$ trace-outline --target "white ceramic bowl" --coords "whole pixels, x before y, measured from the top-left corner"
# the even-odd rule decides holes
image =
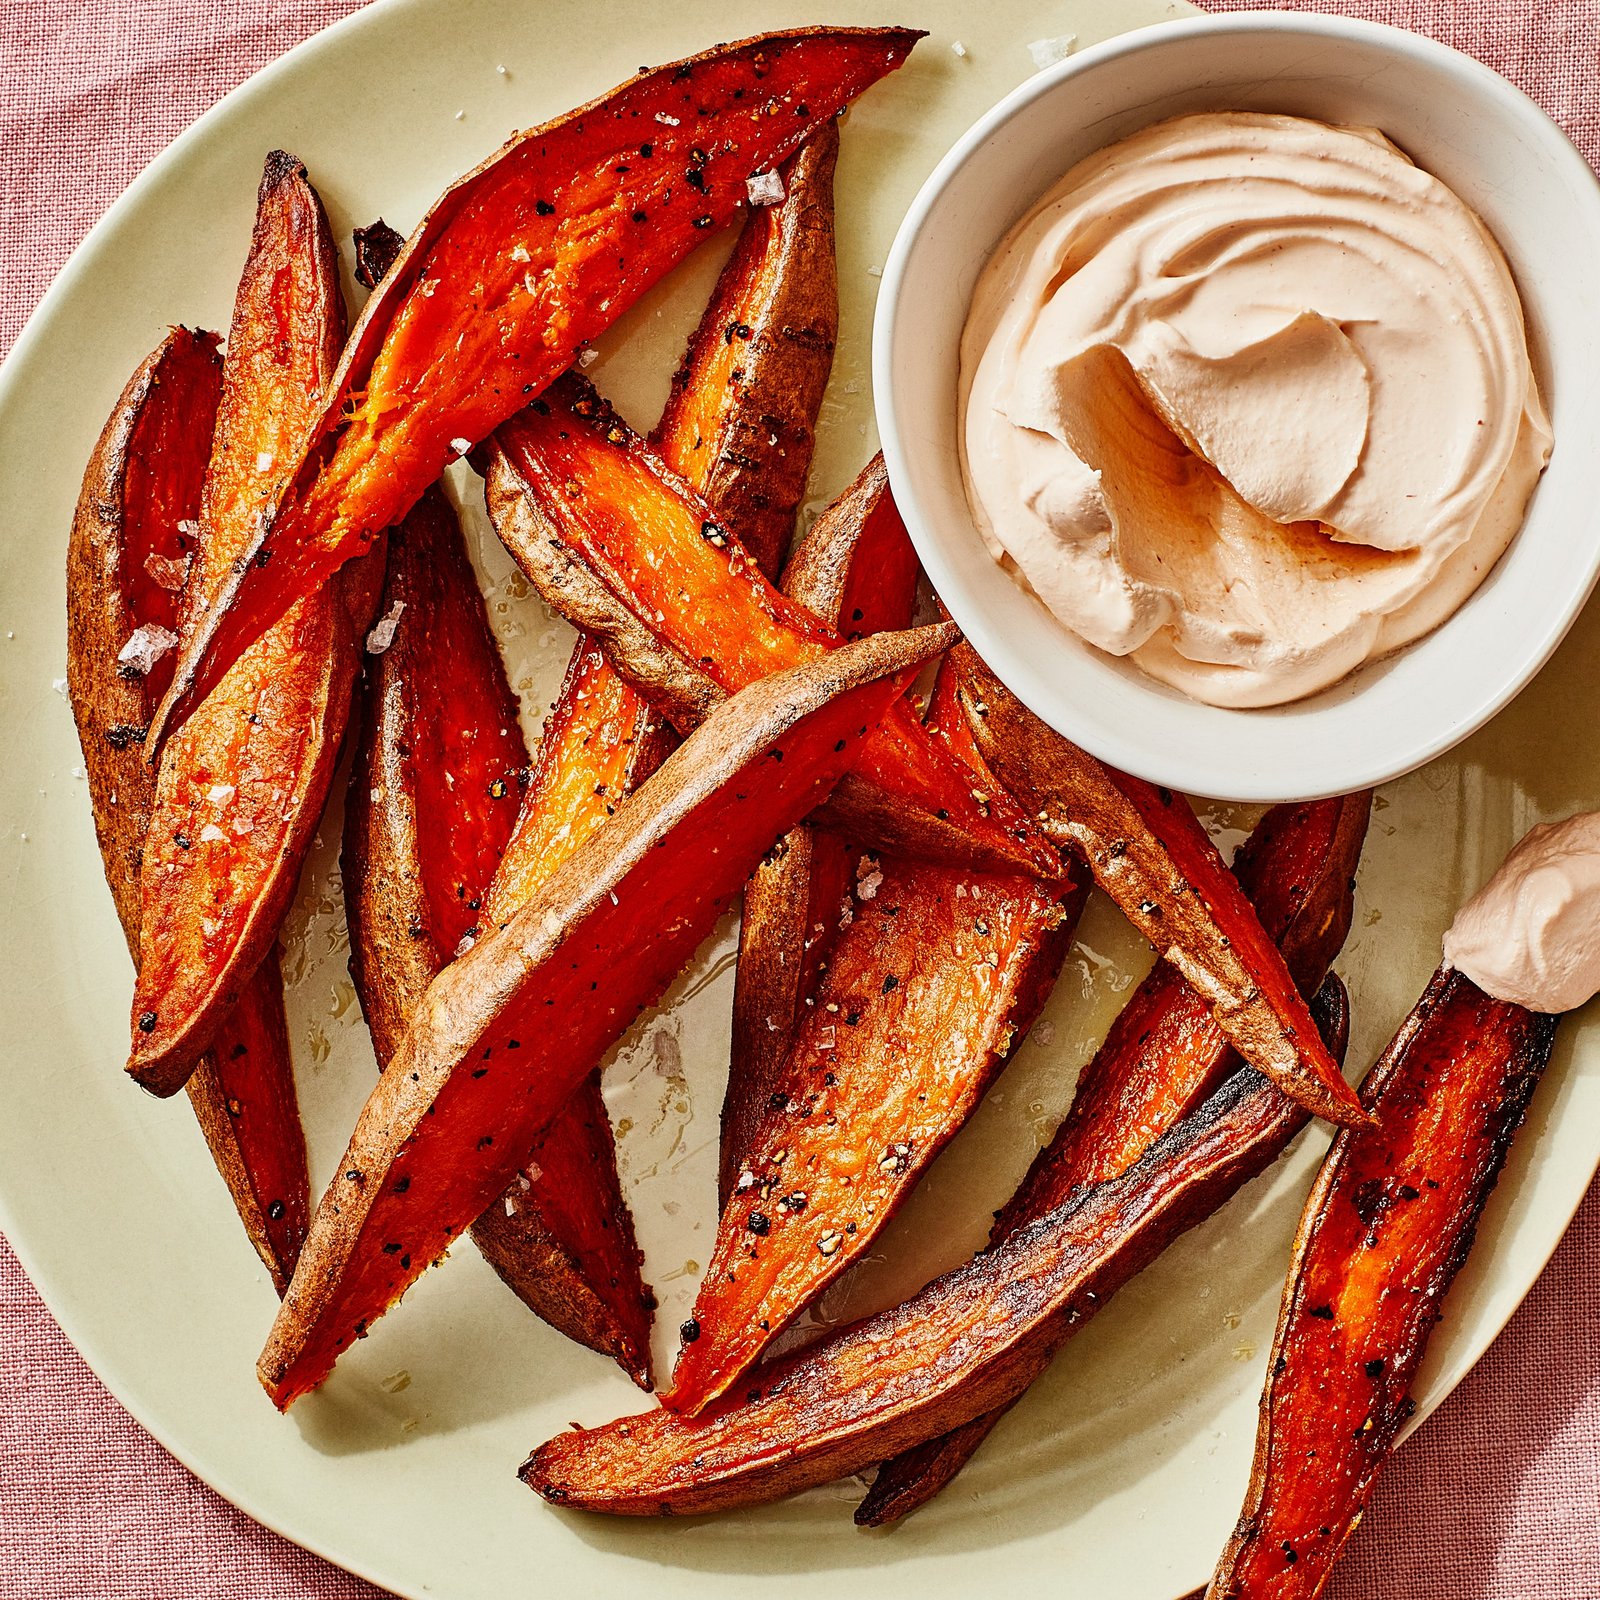
[[[1582,607],[1600,571],[1600,309],[1593,283],[1600,256],[1600,186],[1581,156],[1533,102],[1488,68],[1439,44],[1393,28],[1330,17],[1260,11],[1164,24],[1115,39],[1038,74],[983,117],[936,168],[906,215],[885,268],[874,333],[874,395],[891,482],[924,566],[949,611],[1002,679],[1043,719],[1102,758],[1148,779],[1193,793],[1261,801],[1319,797],[1381,782],[1416,768],[1466,737],[1506,705],[1545,663]],[[967,510],[961,477],[956,396],[959,340],[975,279],[1004,234],[1062,174],[1092,151],[1173,114],[1228,109],[1275,111],[1378,127],[1479,211],[1507,253],[1524,301],[1536,366],[1555,427],[1555,450],[1518,538],[1473,598],[1436,633],[1326,691],[1282,708],[1242,711],[1204,706],[1082,643],[986,553]]]

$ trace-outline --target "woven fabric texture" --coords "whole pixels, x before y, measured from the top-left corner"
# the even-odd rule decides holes
[[[1598,1600],[1600,1583],[1600,1191],[1594,1192],[1525,1305],[1480,1365],[1406,1448],[1385,1480],[1329,1592],[1334,1600]],[[223,1502],[157,1446],[107,1395],[49,1317],[8,1247],[0,1240],[0,1600],[372,1600],[378,1591],[292,1546]],[[71,249],[144,164],[227,90],[313,32],[357,8],[351,0],[0,0],[0,352],[5,351]],[[1600,164],[1600,0],[1305,0],[1302,9],[1365,15],[1426,32],[1476,55],[1519,83],[1565,127],[1592,162]],[[1243,9],[1237,0],[1212,0],[1215,9]]]

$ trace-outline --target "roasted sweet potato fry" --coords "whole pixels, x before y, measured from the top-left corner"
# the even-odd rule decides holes
[[[1324,1048],[1283,959],[1184,799],[1108,767],[1046,726],[1002,685],[969,646],[958,656],[975,739],[996,773],[1052,838],[1083,853],[1100,885],[1136,927],[1210,1004],[1214,1018],[1242,1055],[1315,1114],[1341,1124],[1367,1120],[1358,1100]]]
[[[347,799],[344,872],[354,974],[381,1066],[389,1061],[424,991],[465,939],[501,920],[492,890],[529,776],[515,698],[506,679],[454,514],[439,491],[432,490],[391,534],[383,612],[396,631],[368,671],[368,713]],[[505,1282],[532,1310],[575,1341],[616,1358],[632,1378],[649,1386],[648,1301],[598,1082],[582,1084],[542,1136],[518,1179],[473,1225],[474,1242]],[[532,787],[549,771],[546,749]]]
[[[805,145],[783,175],[786,198],[775,206],[753,207],[673,383],[655,439],[666,465],[696,487],[767,575],[779,572],[793,535],[795,510],[803,495],[814,444],[814,428],[829,374],[838,330],[838,305],[834,242],[833,176],[838,152],[838,129],[828,124]]]
[[[1172,965],[1162,962],[1144,980],[1079,1078],[1070,1112],[1013,1197],[998,1215],[990,1238],[997,1241],[1061,1204],[1079,1190],[1121,1175],[1161,1136],[1217,1087],[1241,1062],[1204,1003]],[[1235,858],[1233,871],[1304,994],[1314,993],[1348,933],[1353,907],[1353,882],[1370,810],[1370,793],[1276,808],[1267,814]],[[874,1526],[899,1519],[932,1498],[954,1477],[1000,1418],[993,1412],[938,1440],[928,1441],[883,1466],[855,1517],[859,1525]],[[954,681],[955,672],[946,670],[940,684]]]
[[[582,381],[569,374],[498,431],[487,464],[489,510],[498,533],[547,601],[602,638],[614,664],[674,719],[691,725],[712,697],[814,657],[838,644],[839,636],[772,586],[699,495],[667,468]],[[1003,793],[978,801],[960,766],[929,738],[909,706],[893,707],[863,760],[854,789],[870,788],[866,802],[843,815],[844,785],[833,806],[838,822],[857,837],[917,855],[972,860],[1059,877],[1059,857]],[[592,609],[609,601],[611,615]]]
[[[279,1297],[285,1293],[309,1227],[311,1207],[306,1147],[292,1068],[278,947],[273,943],[184,1087],[218,1170],[228,1188],[250,1241],[269,1273]]]
[[[293,610],[242,657],[163,753],[141,872],[141,955],[132,1011],[131,1075],[146,1088],[165,1095],[180,1087],[276,938],[325,803],[348,714],[364,629],[381,573],[365,562]],[[316,411],[343,342],[345,323],[336,252],[319,199],[296,159],[278,151],[266,159],[250,251],[239,287],[223,370],[222,393],[185,602],[185,631],[249,546],[275,463],[287,459]]]
[[[744,887],[733,1009],[730,1072],[723,1106],[719,1163],[719,1202],[725,1207],[774,1093],[807,997],[814,995],[818,972],[829,956],[850,891],[855,853],[841,836],[802,825],[781,839]],[[905,626],[911,617],[920,565],[889,493],[884,462],[879,454],[817,522],[789,562],[783,591],[835,630],[854,638]]]
[[[272,508],[230,581],[211,594],[187,641],[163,717],[174,725],[190,713],[249,645],[348,559],[363,552],[410,508],[449,461],[480,441],[570,364],[579,347],[608,328],[642,293],[747,205],[747,178],[784,160],[858,94],[901,63],[920,35],[904,29],[802,29],[764,35],[640,74],[607,95],[518,137],[445,191],[365,310],[319,416],[298,453],[282,457]]]
[[[1470,1250],[1476,1227],[1551,1050],[1558,1019],[1489,998],[1461,973],[1440,969],[1362,1086],[1362,1101],[1379,1115],[1377,1127],[1341,1131],[1329,1151],[1302,1215],[1263,1395],[1254,1468],[1243,1511],[1207,1593],[1216,1600],[1308,1600],[1322,1590],[1402,1426],[1414,1409],[1410,1389],[1448,1290]]]
[[[221,380],[215,336],[176,328],[140,367],[123,392],[91,459],[74,522],[68,557],[68,682],[107,879],[134,959],[138,960],[139,870],[156,786],[142,755],[143,730],[171,672],[183,570],[193,553],[193,536],[182,530],[197,518]],[[305,1147],[295,1096],[275,948],[245,985],[241,998],[187,1084],[188,1096],[246,1231],[281,1295],[308,1225],[310,1202]]]
[[[656,438],[659,447],[705,494],[718,515],[753,519],[774,563],[787,543],[811,454],[812,431],[831,359],[837,312],[833,282],[820,276],[832,263],[831,181],[837,135],[824,129],[822,155],[797,157],[782,207],[752,213],[689,348]],[[585,1343],[610,1350],[643,1386],[650,1387],[648,1294],[616,1175],[615,1150],[596,1072],[547,1128],[516,1185],[474,1225],[474,1239],[491,1263],[542,1314]],[[550,874],[657,768],[676,742],[670,726],[607,663],[592,641],[581,635],[545,731],[533,782],[486,908],[488,923],[502,926]],[[762,356],[759,370],[744,371],[723,354],[748,344]],[[557,1251],[561,1235],[592,1243],[586,1259]]]
[[[925,660],[951,646],[955,631],[944,626],[861,641],[756,685],[729,700],[548,880],[505,928],[487,933],[432,983],[394,1059],[368,1101],[316,1216],[296,1275],[259,1366],[262,1382],[280,1407],[323,1380],[338,1355],[500,1194],[526,1160],[538,1134],[635,1015],[662,992],[776,835],[795,824],[855,759],[881,717]]]
[[[1045,887],[1033,879],[977,876],[961,869],[885,861],[878,881],[837,942],[733,1188],[665,1404],[695,1412],[733,1385],[776,1335],[865,1250],[973,1110],[1037,1015],[1059,972],[1085,894],[1081,883]]]
[[[696,1412],[727,1389],[806,1305],[865,1252],[933,1160],[963,1124],[1033,1021],[1056,980],[1086,895],[1086,872],[1047,887],[1028,877],[983,875],[927,863],[884,860],[846,903],[848,923],[828,947],[826,970],[803,998],[784,1056],[749,1122],[717,1236],[665,1404]],[[882,544],[894,558],[897,515],[859,539],[849,569],[833,557],[845,540],[827,530],[795,559],[797,596],[835,612],[849,588],[869,589]],[[966,771],[969,790],[993,792],[993,780],[975,755]],[[960,717],[941,672],[934,713]],[[911,584],[903,582],[897,604],[909,608]],[[841,575],[831,586],[817,576],[830,570]],[[893,513],[886,491],[877,504]]]
[[[560,1435],[537,1450],[522,1469],[523,1480],[553,1503],[610,1514],[639,1515],[710,1512],[768,1500],[845,1475],[1007,1402],[1035,1375],[1047,1358],[1171,1241],[1206,1216],[1271,1162],[1306,1119],[1307,1114],[1251,1069],[1242,1069],[1122,1177],[1096,1187],[928,1286],[902,1305],[835,1332],[795,1355],[755,1368],[740,1390],[692,1419],[663,1409]]]

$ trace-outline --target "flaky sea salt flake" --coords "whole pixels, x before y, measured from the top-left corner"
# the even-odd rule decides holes
[[[179,644],[178,635],[159,624],[144,624],[135,629],[119,652],[117,659],[119,665],[135,676],[146,677],[161,657]]]
[[[957,39],[951,42],[951,51],[959,58],[966,59],[969,53],[967,48],[961,40]]]
[[[1076,49],[1077,37],[1074,33],[1037,39],[1029,43],[1028,50],[1036,70],[1041,70],[1065,60]]]
[[[174,593],[182,589],[190,568],[190,558],[186,556],[180,559],[169,558],[153,552],[147,556],[144,564],[146,572],[159,587]]]
[[[365,647],[367,653],[375,656],[381,655],[389,649],[393,643],[406,602],[397,600],[372,628],[367,637]]]
[[[752,205],[763,206],[781,203],[786,197],[786,191],[782,175],[773,170],[754,174],[747,178],[747,196]]]

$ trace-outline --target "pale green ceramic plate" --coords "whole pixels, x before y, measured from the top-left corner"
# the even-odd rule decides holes
[[[526,1450],[573,1419],[596,1423],[642,1402],[612,1369],[536,1324],[464,1246],[344,1361],[326,1390],[281,1419],[260,1395],[251,1369],[274,1306],[182,1100],[157,1104],[121,1081],[130,970],[101,876],[71,719],[64,699],[63,551],[81,467],[123,379],[171,320],[225,327],[263,153],[280,144],[306,159],[341,232],[378,214],[409,228],[441,187],[506,136],[654,63],[766,25],[897,20],[932,30],[907,69],[870,94],[846,122],[839,202],[844,327],[813,488],[819,499],[843,484],[874,446],[866,363],[875,274],[903,209],[944,148],[1032,67],[1028,42],[1076,34],[1080,44],[1176,12],[1158,0],[1084,0],[746,5],[388,0],[312,42],[228,98],[136,182],[64,271],[0,375],[0,693],[10,758],[0,770],[6,1038],[0,1075],[0,1223],[71,1338],[133,1415],[223,1495],[295,1540],[405,1595],[494,1600],[528,1591],[732,1598],[833,1589],[879,1596],[1076,1593],[1167,1600],[1201,1581],[1233,1517],[1246,1477],[1257,1390],[1293,1222],[1321,1144],[1319,1134],[1133,1284],[1066,1352],[941,1502],[896,1534],[863,1537],[849,1523],[854,1483],[718,1522],[616,1523],[550,1511],[514,1480]],[[1450,909],[1529,822],[1600,801],[1600,756],[1579,729],[1600,667],[1600,629],[1592,612],[1519,705],[1466,747],[1379,797],[1345,972],[1357,1008],[1353,1059],[1364,1067],[1423,986]],[[966,1253],[1066,1104],[1074,1074],[1147,960],[1113,913],[1096,903],[1043,1025],[870,1261],[823,1309],[830,1318],[897,1296]],[[610,1074],[624,1163],[669,1344],[713,1235],[713,1139],[726,1055],[732,938],[725,927],[670,999],[620,1047]],[[1596,1163],[1600,1062],[1592,1024],[1577,1019],[1565,1038],[1432,1354],[1423,1409],[1457,1382],[1521,1298],[1570,1218]],[[370,1082],[371,1057],[347,975],[331,816],[290,927],[291,1019],[316,1176],[326,1176]],[[595,376],[646,424],[718,263],[709,251],[618,329]],[[532,725],[552,696],[568,638],[485,543],[482,567]]]

